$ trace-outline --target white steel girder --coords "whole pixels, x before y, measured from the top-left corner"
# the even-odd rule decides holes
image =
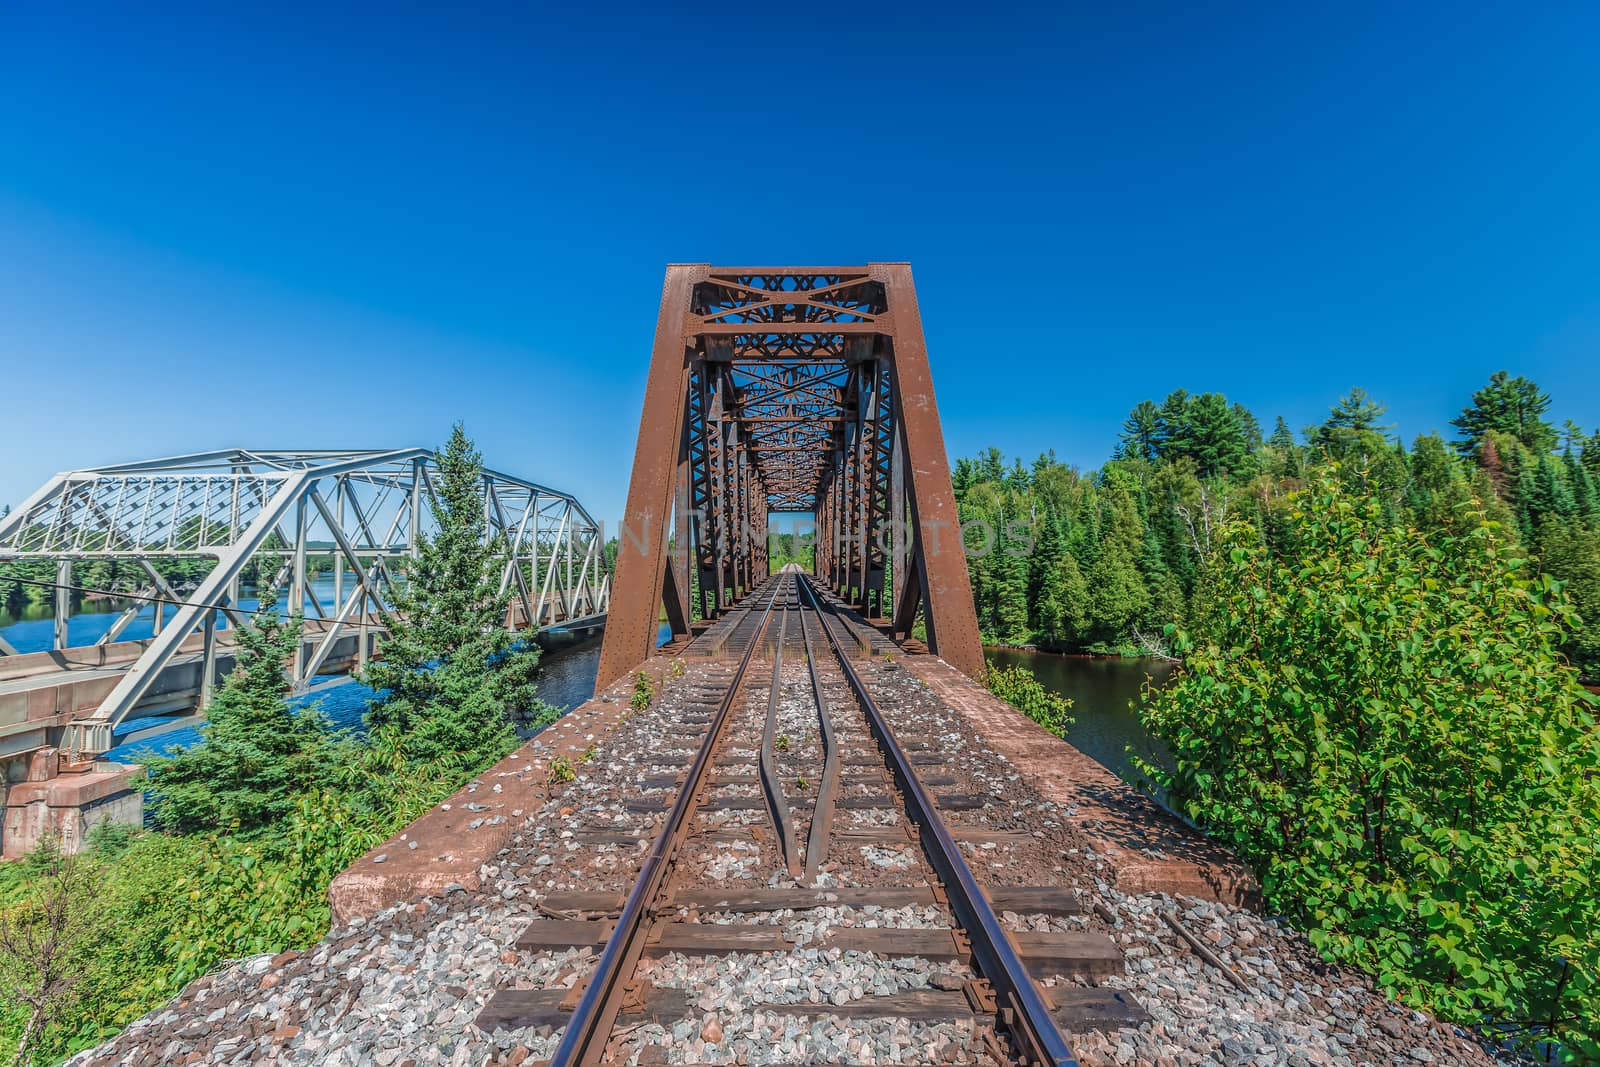
[[[289,673],[296,693],[309,690],[341,638],[356,637],[356,662],[365,663],[379,612],[397,581],[390,563],[417,553],[419,537],[432,532],[437,459],[429,448],[389,450],[212,451],[58,474],[0,522],[0,561],[51,560],[58,564],[56,648],[66,645],[65,613],[71,565],[76,560],[125,559],[140,562],[155,597],[176,598],[150,560],[212,558],[217,563],[164,621],[159,599],[154,637],[96,710],[67,724],[60,747],[77,754],[99,754],[112,747],[112,735],[191,635],[202,631],[203,699],[210,691],[219,613],[238,623],[239,577],[251,560],[281,561],[266,588],[286,586],[289,612],[310,615]],[[601,529],[572,495],[486,469],[482,493],[487,537],[502,537],[510,548],[500,586],[513,592],[507,626],[593,625],[604,620],[611,586]],[[307,551],[333,555],[333,612],[326,614],[311,589]],[[132,619],[136,604],[114,623],[110,640]],[[0,642],[0,657],[15,652]]]

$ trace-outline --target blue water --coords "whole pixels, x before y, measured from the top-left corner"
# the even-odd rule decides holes
[[[68,647],[92,646],[108,632],[124,605],[98,600],[83,602],[67,622]],[[25,618],[0,626],[0,635],[20,653],[44,651],[53,648],[54,620],[48,608],[33,608],[29,614],[37,613],[39,617]],[[142,640],[154,636],[154,604],[146,604],[118,637],[118,641]],[[312,589],[318,603],[329,616],[336,613],[333,577],[324,574],[312,582]],[[253,597],[241,597],[238,611],[243,615],[251,614],[259,607],[259,600]],[[170,623],[176,610],[172,605],[164,605],[164,619]],[[224,614],[218,618],[218,629],[226,629],[230,624]],[[347,596],[355,581],[347,575],[345,590]],[[307,616],[315,618],[317,613],[308,606]],[[0,619],[10,618],[0,613]],[[280,615],[284,605],[280,602]]]
[[[594,694],[599,652],[598,642],[591,642],[545,655],[540,673],[539,698],[566,711],[588,700]],[[293,707],[316,706],[336,728],[350,730],[359,735],[364,729],[363,718],[374,690],[348,679],[338,686],[290,702]],[[135,764],[152,754],[190,747],[200,741],[199,731],[191,726],[147,740],[118,745],[105,754],[106,759]],[[73,647],[92,645],[109,630],[120,611],[100,601],[87,604],[68,620],[68,644]],[[51,649],[55,630],[52,617],[20,620],[0,627],[0,634],[21,653]],[[139,640],[153,636],[154,605],[147,605],[119,636],[119,640]],[[322,576],[312,584],[317,600],[332,613],[333,583],[331,576]],[[121,737],[160,723],[159,717],[128,720],[116,727],[115,736]],[[259,602],[252,598],[241,598],[240,608],[243,613],[254,612]],[[663,623],[658,632],[658,645],[670,640],[670,628]],[[167,608],[166,618],[170,621],[173,609]]]
[[[537,693],[541,699],[565,711],[577,706],[593,696],[597,672],[599,648],[598,641],[545,655],[540,668]],[[374,690],[355,681],[346,682],[317,694],[290,700],[292,707],[317,706],[336,728],[349,730],[358,735],[364,732],[363,717]],[[198,728],[190,727],[173,731],[150,740],[118,745],[106,753],[104,758],[125,763],[138,763],[151,754],[159,754],[174,748],[188,748],[200,741]],[[124,721],[115,731],[116,736],[123,736],[162,721],[157,718]]]

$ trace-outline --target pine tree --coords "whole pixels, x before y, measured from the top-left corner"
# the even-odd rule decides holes
[[[1353,388],[1336,402],[1325,425],[1331,429],[1346,429],[1359,432],[1367,431],[1382,432],[1392,427],[1385,425],[1379,425],[1377,421],[1386,412],[1386,407],[1378,402],[1359,386]]]
[[[1202,478],[1234,475],[1246,465],[1251,449],[1245,428],[1240,419],[1238,405],[1230,406],[1222,393],[1206,393],[1193,398],[1185,407],[1186,419],[1182,436],[1174,442],[1174,453],[1192,458]]]
[[[1305,430],[1307,441],[1313,448],[1345,463],[1349,473],[1354,474],[1372,465],[1381,451],[1387,451],[1386,431],[1392,427],[1378,422],[1387,409],[1358,386],[1337,401],[1323,424]]]
[[[454,761],[475,762],[509,751],[515,740],[513,718],[542,724],[554,718],[554,711],[535,697],[535,677],[540,652],[529,633],[514,634],[505,628],[511,592],[499,589],[508,548],[500,538],[486,536],[482,459],[458,423],[438,457],[439,483],[432,511],[438,532],[421,540],[404,585],[385,612],[384,659],[370,665],[363,681],[380,692],[369,707],[367,719],[414,762]]]
[[[1267,443],[1279,455],[1283,474],[1291,478],[1298,478],[1302,470],[1299,447],[1286,421],[1282,416],[1277,416],[1272,434]]]
[[[205,711],[207,721],[200,727],[201,743],[184,750],[173,750],[147,764],[156,821],[174,833],[224,829],[247,835],[268,828],[292,811],[296,796],[332,781],[339,763],[340,745],[324,717],[315,707],[291,709],[286,701],[291,688],[283,666],[300,639],[300,619],[282,620],[269,599],[260,606],[251,624],[237,630],[236,666],[216,691]]]
[[[1474,392],[1471,404],[1451,423],[1463,434],[1457,446],[1464,456],[1476,454],[1488,431],[1496,431],[1513,436],[1534,453],[1550,452],[1556,445],[1557,437],[1554,427],[1543,417],[1550,407],[1551,399],[1532,381],[1520,376],[1512,379],[1505,370],[1494,372],[1487,387]]]
[[[1263,443],[1263,437],[1259,421],[1255,416],[1244,404],[1236,402],[1230,406],[1244,435],[1247,450],[1251,452],[1257,451]]]
[[[1137,458],[1153,462],[1161,458],[1166,435],[1165,421],[1161,410],[1152,401],[1146,400],[1137,404],[1124,422],[1115,454],[1116,458]]]
[[[1020,547],[1001,535],[993,558],[995,562],[995,629],[1001,640],[1010,643],[1024,643],[1028,638],[1027,568],[1021,556],[1016,554]]]
[[[1037,541],[1034,551],[1028,559],[1028,601],[1031,606],[1030,619],[1035,626],[1043,626],[1039,611],[1039,606],[1050,583],[1054,580],[1059,562],[1065,553],[1065,545],[1059,525],[1054,516],[1046,514],[1039,526]]]
[[[1099,557],[1088,572],[1089,601],[1087,615],[1093,635],[1103,645],[1117,647],[1130,639],[1133,626],[1148,606],[1149,594],[1139,570],[1137,560],[1144,541],[1142,525],[1132,496],[1124,486],[1113,482],[1106,487],[1103,498],[1104,521]]]
[[[1573,495],[1576,513],[1586,518],[1594,518],[1600,509],[1600,498],[1597,498],[1594,478],[1568,444],[1563,454],[1563,467]]]

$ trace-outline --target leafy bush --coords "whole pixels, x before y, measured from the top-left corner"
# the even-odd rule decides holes
[[[1179,638],[1184,664],[1172,684],[1148,696],[1145,724],[1171,748],[1175,770],[1143,766],[1188,816],[1233,847],[1257,869],[1270,906],[1301,924],[1324,954],[1371,970],[1385,988],[1457,1022],[1532,1038],[1551,1020],[1570,1061],[1600,1058],[1600,783],[1594,702],[1557,651],[1574,616],[1559,585],[1531,574],[1522,554],[1482,515],[1466,512],[1450,532],[1430,536],[1382,521],[1379,506],[1329,471],[1291,499],[1282,541],[1272,552],[1249,523],[1226,526],[1206,580],[1209,592],[1199,639]]]
[[[51,1063],[110,1038],[129,1022],[176,994],[186,984],[226,959],[307,946],[324,936],[330,921],[326,890],[335,876],[368,851],[453,792],[485,765],[456,758],[429,765],[416,765],[400,747],[398,734],[384,731],[363,747],[350,746],[349,761],[325,787],[298,794],[282,819],[257,835],[143,833],[128,840],[116,832],[96,836],[97,846],[80,859],[91,866],[94,892],[83,904],[90,930],[73,964],[82,975],[76,987],[78,1010],[51,1023],[38,1043],[37,1063]],[[23,906],[38,892],[49,865],[42,855],[37,861],[6,865],[0,912]],[[27,1019],[20,1006],[0,1006],[0,1055],[13,1049]]]
[[[990,662],[984,674],[984,682],[989,691],[1016,708],[1058,737],[1064,737],[1073,720],[1070,711],[1073,701],[1049,690],[1025,667],[1019,665],[1001,668]]]

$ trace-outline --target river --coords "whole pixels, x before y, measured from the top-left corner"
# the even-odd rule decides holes
[[[1145,781],[1130,758],[1129,750],[1161,764],[1167,760],[1166,750],[1146,732],[1134,709],[1147,679],[1158,686],[1169,680],[1173,665],[1163,660],[1143,658],[1097,658],[1009,649],[986,649],[987,659],[1000,666],[1020,665],[1029,668],[1045,687],[1072,700],[1074,723],[1067,733],[1067,741],[1127,781],[1139,784]]]
[[[1129,757],[1129,750],[1162,761],[1166,752],[1146,734],[1134,709],[1147,677],[1159,685],[1171,675],[1171,664],[1155,659],[1094,658],[998,648],[985,651],[990,660],[1002,666],[1026,665],[1046,687],[1073,700],[1074,723],[1066,739],[1123,779],[1138,783],[1142,778]],[[573,708],[593,695],[599,656],[599,640],[593,640],[546,655],[539,685],[541,699],[563,709]],[[336,726],[359,730],[371,689],[351,681],[295,703],[316,703]],[[0,635],[22,652],[49,649],[54,625],[46,607],[21,620],[0,615]],[[119,608],[105,601],[85,602],[69,622],[70,645],[91,645],[113,623]],[[107,758],[136,763],[142,754],[174,746],[187,747],[200,738],[191,727],[134,745],[120,745],[107,753]],[[120,638],[131,641],[151,636],[153,612],[148,606],[124,631]],[[327,606],[333,603],[332,576],[322,575],[313,584],[314,593]],[[133,720],[123,724],[118,732],[123,734],[146,724],[149,720]],[[241,607],[248,611],[255,608],[255,600],[242,599]]]

